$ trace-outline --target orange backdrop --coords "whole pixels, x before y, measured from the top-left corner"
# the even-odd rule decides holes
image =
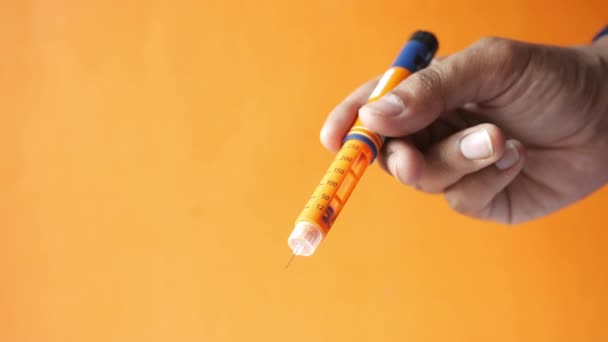
[[[313,258],[298,258],[287,272],[282,269],[291,254],[285,242],[293,222],[333,157],[318,144],[318,133],[327,112],[355,86],[384,70],[414,29],[429,29],[440,37],[440,54],[454,53],[486,34],[554,44],[586,43],[608,20],[607,1],[580,1],[568,5],[554,1],[520,0],[492,3],[484,0],[442,1],[236,1],[3,1],[0,5],[0,341],[608,341],[608,233],[605,217],[608,198],[607,188],[551,217],[514,228],[475,221],[451,212],[440,197],[421,194],[401,186],[374,166],[370,168],[329,236]]]

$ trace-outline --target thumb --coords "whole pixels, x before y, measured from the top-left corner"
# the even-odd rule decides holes
[[[407,135],[418,131],[433,122],[441,113],[456,109],[468,103],[479,103],[489,101],[507,91],[523,73],[530,59],[532,45],[510,40],[495,38],[484,38],[462,51],[431,65],[427,68],[413,74],[380,99],[364,106],[359,111],[359,116],[367,128],[381,135],[392,137]]]

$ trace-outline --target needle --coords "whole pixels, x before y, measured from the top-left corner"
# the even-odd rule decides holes
[[[295,253],[294,253],[285,267],[285,270],[287,270],[287,269],[290,265],[294,259],[296,255]]]

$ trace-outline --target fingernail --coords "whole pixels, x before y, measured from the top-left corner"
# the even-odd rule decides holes
[[[397,180],[403,184],[406,184],[400,177],[398,165],[398,160],[397,156],[393,153],[390,153],[387,158],[387,164],[389,171]]]
[[[387,116],[396,116],[403,112],[405,108],[403,101],[395,95],[390,93],[380,99],[364,106],[362,109],[373,111],[376,114]]]
[[[505,151],[502,157],[495,163],[496,167],[500,170],[504,170],[508,169],[517,163],[519,159],[519,153],[515,145],[511,142],[507,142]]]
[[[398,173],[397,158],[391,152],[391,155],[389,155],[387,162],[389,169],[392,175],[398,179]]]
[[[471,133],[467,135],[461,139],[459,147],[461,152],[465,158],[472,160],[484,159],[490,157],[493,153],[493,149],[491,141],[489,134],[486,129],[481,129]]]
[[[320,133],[320,140],[323,142],[327,137],[328,139],[329,133],[329,129],[324,125],[321,130]]]

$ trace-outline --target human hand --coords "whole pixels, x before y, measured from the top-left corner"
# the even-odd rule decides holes
[[[608,36],[591,45],[571,48],[537,45],[497,38],[482,39],[463,51],[447,57],[412,75],[377,102],[364,105],[378,80],[371,81],[357,89],[330,113],[321,132],[321,142],[331,151],[337,151],[344,137],[356,118],[358,111],[362,121],[372,131],[388,137],[378,159],[382,167],[401,182],[428,193],[444,193],[447,201],[454,210],[473,217],[506,223],[518,223],[549,214],[584,197],[608,182]]]

